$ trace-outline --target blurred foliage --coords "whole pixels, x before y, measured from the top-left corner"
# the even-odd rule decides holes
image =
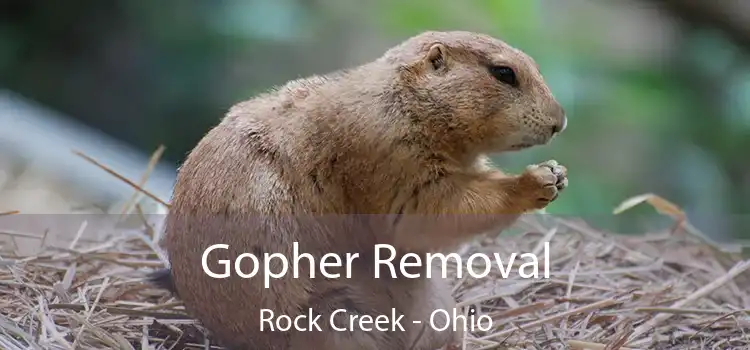
[[[663,61],[627,61],[603,46],[600,30],[585,26],[586,12],[565,14],[574,23],[550,31],[548,2],[519,0],[479,0],[468,3],[445,0],[425,0],[364,2],[361,7],[336,0],[168,1],[155,2],[143,0],[115,1],[79,0],[65,3],[26,0],[4,1],[0,7],[0,83],[149,151],[162,142],[168,146],[167,158],[177,163],[231,104],[286,80],[313,73],[322,73],[352,62],[341,57],[345,50],[367,49],[374,54],[386,47],[382,43],[373,48],[356,37],[371,28],[390,43],[427,29],[477,29],[496,35],[533,56],[570,117],[569,129],[549,146],[497,158],[503,165],[519,172],[524,165],[554,158],[570,168],[570,189],[548,211],[578,216],[619,231],[643,230],[653,224],[646,211],[612,218],[611,211],[622,199],[644,192],[655,192],[685,206],[688,215],[709,234],[750,237],[745,213],[750,212],[750,166],[746,153],[750,146],[750,74],[745,49],[726,41],[721,34],[702,28],[683,26],[674,47]]]

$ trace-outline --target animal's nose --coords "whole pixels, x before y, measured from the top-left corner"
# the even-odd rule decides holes
[[[567,125],[567,117],[564,115],[563,115],[560,122],[554,125],[552,130],[553,134],[557,134],[562,132],[566,129]]]
[[[567,118],[566,113],[562,106],[558,106],[558,115],[557,122],[552,128],[552,132],[553,134],[557,134],[562,132],[566,129],[567,125]]]

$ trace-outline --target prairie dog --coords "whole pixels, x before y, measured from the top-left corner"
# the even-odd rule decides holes
[[[414,350],[430,350],[450,345],[460,334],[426,329],[405,321],[405,331],[300,332],[260,331],[260,310],[272,308],[275,314],[293,317],[311,310],[327,319],[335,309],[345,309],[348,314],[389,314],[393,308],[411,320],[425,320],[434,308],[451,309],[456,306],[445,281],[438,279],[373,279],[371,259],[374,244],[391,244],[400,254],[444,251],[490,230],[503,230],[525,212],[546,207],[567,185],[567,169],[553,161],[532,165],[519,175],[506,174],[489,165],[487,154],[518,150],[548,143],[567,126],[566,114],[546,84],[533,59],[505,42],[487,35],[463,31],[421,33],[386,51],[381,57],[358,67],[297,80],[233,106],[224,118],[193,149],[179,170],[162,244],[169,257],[171,270],[158,273],[153,279],[174,291],[195,318],[205,325],[223,345],[233,349],[379,349],[407,350],[418,339]],[[361,253],[351,278],[309,278],[309,266],[303,263],[298,279],[289,272],[265,288],[261,278],[210,278],[201,267],[202,253],[210,246],[222,242],[230,247],[214,251],[208,265],[213,271],[220,271],[219,259],[234,261],[242,253],[279,253],[291,258],[293,241],[317,259],[326,253]],[[251,271],[253,265],[245,258],[242,271]]]

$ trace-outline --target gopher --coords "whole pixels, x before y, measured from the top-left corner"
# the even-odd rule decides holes
[[[356,349],[431,350],[452,345],[463,333],[450,328],[442,332],[425,325],[435,309],[453,310],[456,306],[447,281],[440,278],[373,277],[373,247],[378,244],[392,245],[399,255],[447,251],[479,235],[508,228],[521,214],[548,206],[568,184],[566,168],[553,160],[529,166],[519,175],[507,174],[489,164],[488,155],[546,144],[566,128],[567,116],[544,80],[534,60],[520,50],[490,35],[463,31],[430,31],[411,37],[369,63],[328,74],[296,80],[233,106],[219,123],[193,148],[180,168],[161,245],[168,255],[170,268],[154,274],[153,281],[175,292],[192,316],[201,322],[221,344],[231,349]],[[294,244],[317,259],[326,254],[359,253],[350,276],[335,278],[309,274],[318,267],[303,261],[296,276],[290,271],[264,287],[263,270],[280,271],[278,259],[266,267],[247,258],[236,266],[246,272],[261,269],[255,277],[211,278],[202,268],[203,254],[210,245],[226,244],[228,248],[213,250],[206,264],[213,271],[223,271],[242,254],[281,254],[291,258]],[[320,330],[305,331],[272,329],[263,324],[261,310],[271,310],[276,315],[320,317]],[[404,315],[403,329],[339,329],[350,324],[351,316],[392,314]]]

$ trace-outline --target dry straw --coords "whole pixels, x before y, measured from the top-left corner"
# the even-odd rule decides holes
[[[547,216],[527,219],[522,223],[526,233],[519,236],[488,238],[464,247],[461,254],[486,253],[541,252],[544,242],[550,242],[549,279],[527,280],[513,273],[507,279],[496,275],[481,279],[464,278],[455,281],[454,294],[461,305],[494,319],[492,330],[467,334],[460,349],[589,349],[593,350],[658,349],[750,349],[750,294],[749,261],[743,261],[737,251],[714,245],[690,225],[678,207],[654,195],[644,195],[625,202],[616,213],[645,201],[677,221],[675,230],[637,236],[621,236],[600,232],[582,222]],[[204,330],[186,315],[179,301],[144,282],[144,274],[162,266],[162,261],[154,250],[154,229],[145,228],[137,232],[113,232],[111,239],[85,246],[76,239],[67,247],[49,247],[42,255],[26,257],[3,254],[0,265],[0,349],[220,349],[204,337]],[[125,180],[141,194],[151,197],[139,184]],[[98,166],[117,176],[116,172],[84,156]]]

